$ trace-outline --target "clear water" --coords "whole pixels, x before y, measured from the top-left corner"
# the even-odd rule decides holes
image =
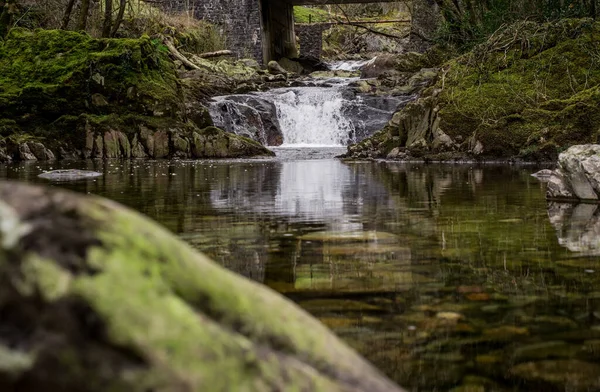
[[[543,185],[529,175],[537,168],[484,165],[425,165],[367,162],[345,163],[332,158],[340,149],[313,150],[277,149],[278,158],[266,160],[213,161],[61,162],[60,168],[94,169],[105,173],[101,179],[52,185],[109,197],[152,217],[222,265],[265,284],[291,298],[321,320],[399,384],[412,391],[600,391],[600,260],[597,256],[598,240],[595,210],[584,213],[565,209],[549,218]],[[23,164],[0,167],[0,177],[43,183],[36,175],[53,164]]]

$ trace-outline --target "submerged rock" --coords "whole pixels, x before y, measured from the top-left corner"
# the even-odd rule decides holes
[[[102,176],[102,173],[97,172],[93,171],[73,169],[67,169],[63,170],[55,170],[47,172],[41,173],[38,177],[51,180],[58,181],[73,181],[77,180],[84,179],[94,178]]]
[[[534,362],[528,362],[512,367],[509,372],[513,377],[526,381],[532,390],[534,385],[540,386],[540,390],[562,390],[576,392],[585,392],[600,389],[600,365],[590,363],[574,359],[564,359],[562,360],[549,360]]]
[[[0,389],[5,390],[36,391],[40,390],[81,391],[277,391],[281,390],[393,392],[401,390],[345,345],[320,323],[291,302],[265,287],[247,280],[219,266],[146,218],[107,200],[15,183],[0,183],[0,311],[3,316],[0,320]]]

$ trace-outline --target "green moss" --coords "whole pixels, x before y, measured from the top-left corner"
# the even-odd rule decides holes
[[[20,217],[9,203],[0,212],[6,220],[26,226],[34,239],[26,253],[17,243],[8,246],[4,240],[2,252],[10,252],[11,268],[4,266],[5,253],[0,253],[1,311],[4,306],[22,301],[27,306],[31,298],[35,299],[35,311],[19,321],[43,328],[50,324],[53,335],[62,343],[45,345],[43,339],[37,339],[25,349],[45,359],[42,373],[50,365],[62,370],[53,379],[75,387],[64,390],[83,389],[87,391],[113,390],[118,391],[174,390],[249,391],[281,390],[292,391],[344,391],[357,387],[377,391],[398,390],[317,321],[294,304],[263,286],[245,279],[219,266],[146,218],[123,208],[110,201],[42,190],[15,184],[6,184],[0,193],[19,192],[17,197],[6,196],[10,201],[33,207]],[[79,227],[72,234],[56,240],[58,254],[44,246],[47,229],[36,220],[40,213],[45,213],[68,227]],[[26,375],[34,389],[39,386],[35,368]],[[87,378],[90,384],[75,384]],[[65,260],[77,260],[76,267]],[[0,378],[4,369],[0,365]]]
[[[597,45],[600,34],[600,24],[587,20],[566,20],[558,23],[539,25],[532,23],[521,24],[508,29],[500,34],[501,39],[494,38],[465,55],[447,64],[448,71],[437,87],[444,87],[440,96],[441,110],[441,128],[452,137],[468,138],[475,132],[486,148],[486,153],[493,156],[527,155],[528,143],[536,145],[535,149],[544,148],[544,144],[550,141],[557,146],[564,146],[578,142],[588,141],[597,128],[596,121],[600,112],[597,106],[597,87],[600,82],[600,52]],[[531,135],[547,128],[546,137],[532,139]]]
[[[46,127],[49,123],[65,115],[77,116],[83,113],[101,114],[134,112],[144,114],[173,117],[180,109],[181,94],[175,71],[167,55],[147,37],[138,39],[94,39],[83,33],[58,30],[28,30],[16,28],[11,31],[4,42],[0,43],[0,109],[5,117],[14,119],[21,126],[31,128]],[[102,97],[103,106],[95,106],[91,97],[95,94]]]
[[[311,23],[330,22],[331,18],[328,12],[324,10],[317,8],[311,8],[303,6],[294,6],[294,21],[297,23]]]

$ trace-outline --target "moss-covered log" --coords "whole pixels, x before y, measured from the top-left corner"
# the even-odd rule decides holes
[[[220,391],[347,391],[388,392],[401,391],[311,316],[273,291],[238,276],[218,266],[151,221],[110,201],[15,183],[1,183],[0,191],[0,389],[4,391]]]

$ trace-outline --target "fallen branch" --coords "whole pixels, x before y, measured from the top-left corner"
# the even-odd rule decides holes
[[[218,51],[213,52],[209,52],[203,53],[198,55],[198,57],[203,58],[208,58],[224,56],[228,56],[233,55],[233,52],[230,50],[220,50]]]
[[[391,34],[376,30],[358,23],[356,22],[338,20],[337,24],[353,26],[359,28],[363,29],[373,34],[384,36],[388,38],[398,39],[402,39],[406,38],[409,34],[402,36]]]
[[[335,17],[334,18],[338,24],[347,25],[353,26],[357,28],[361,28],[371,33],[394,39],[398,39],[398,40],[406,38],[410,35],[408,34],[404,36],[399,36],[372,29],[372,28],[368,27],[356,22],[353,22],[343,8],[339,5],[337,5],[338,9],[341,11],[343,15],[346,20],[345,21],[339,18]]]
[[[180,61],[187,67],[194,70],[201,70],[201,68],[197,65],[192,62],[184,56],[177,50],[173,44],[173,42],[167,38],[163,38],[163,42],[170,52],[176,59]]]

